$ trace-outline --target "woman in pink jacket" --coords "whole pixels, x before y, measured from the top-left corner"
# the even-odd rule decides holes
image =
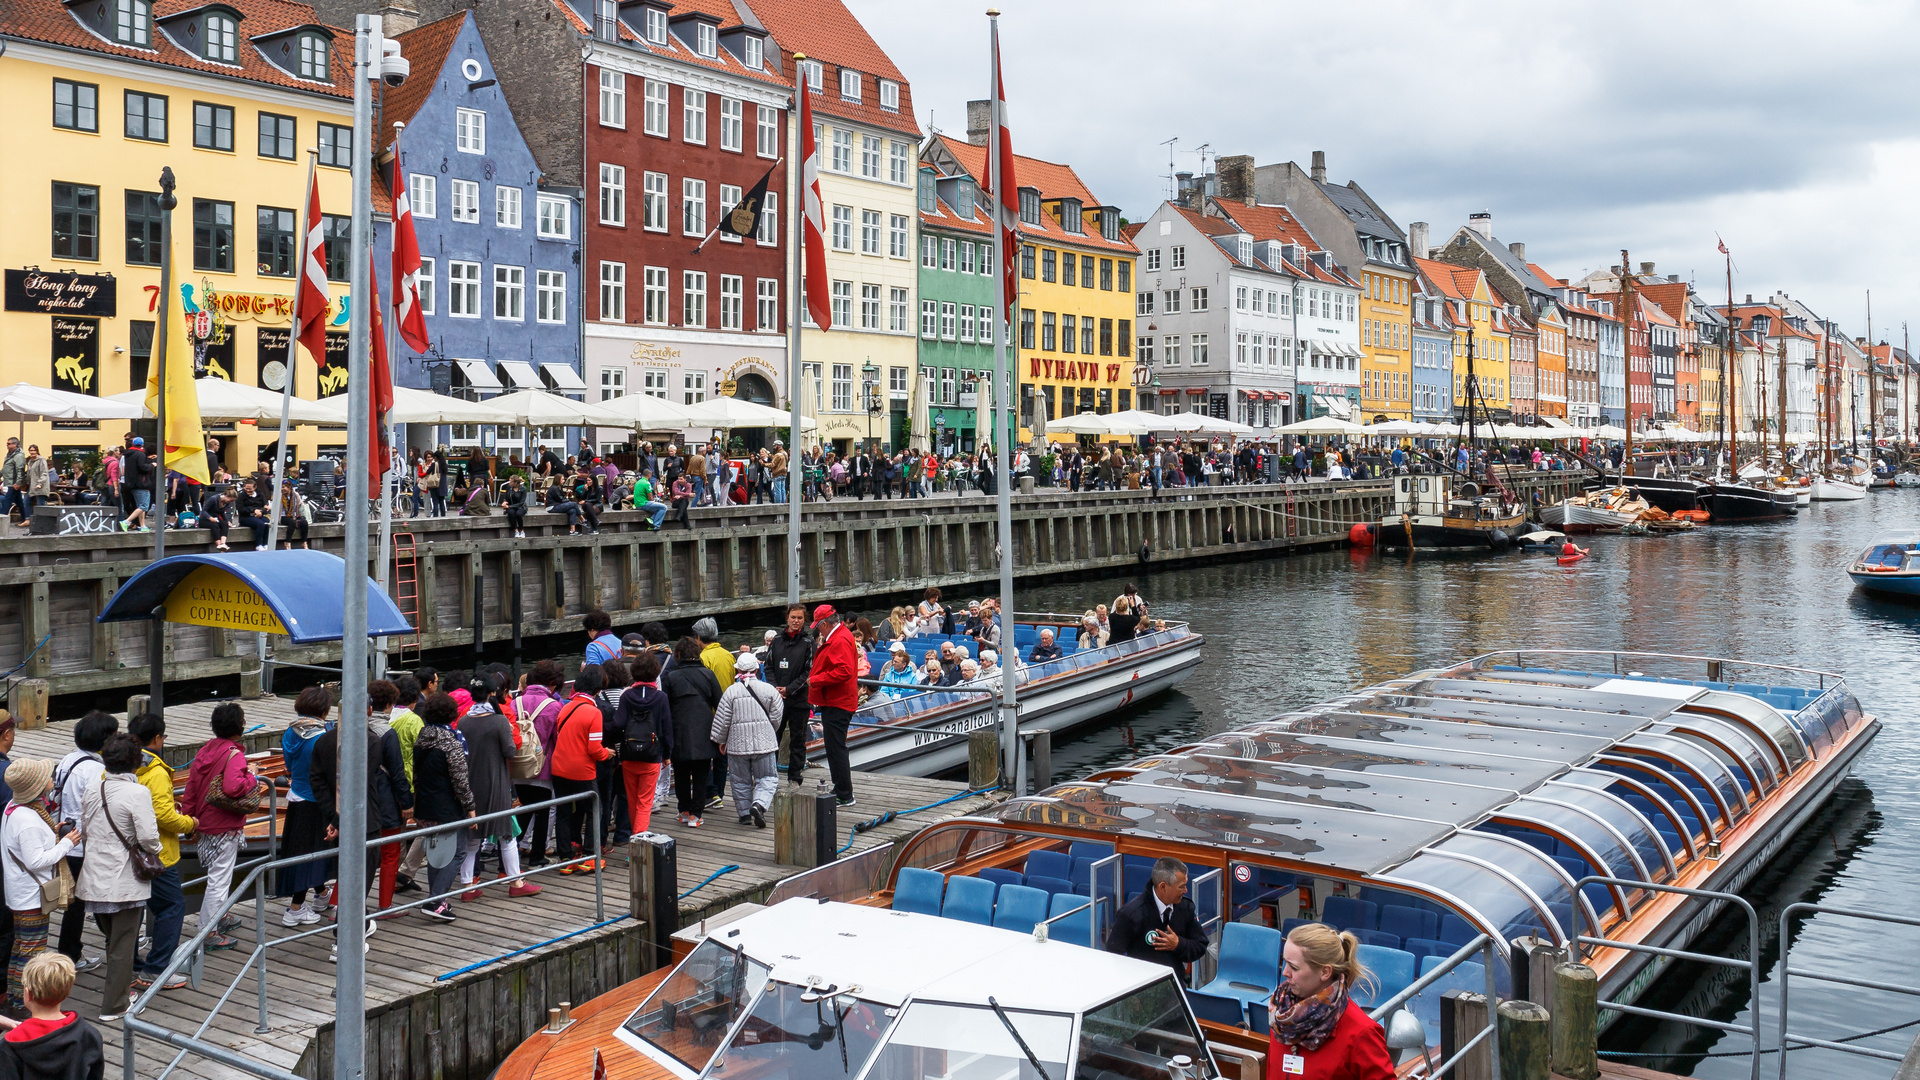
[[[245,723],[243,708],[236,702],[227,702],[216,706],[209,719],[213,738],[204,743],[192,761],[182,803],[183,811],[198,822],[198,855],[206,874],[206,888],[199,916],[202,929],[227,902],[233,871],[243,842],[245,821],[241,815],[211,804],[206,797],[216,782],[229,798],[242,798],[254,790],[260,782],[248,767],[245,749],[239,742]],[[208,950],[232,949],[236,943],[225,931],[238,925],[239,919],[230,915],[207,939]]]

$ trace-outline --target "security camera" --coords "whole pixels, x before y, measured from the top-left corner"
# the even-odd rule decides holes
[[[387,87],[398,88],[403,84],[410,74],[410,62],[401,55],[401,46],[398,41],[391,39],[383,39],[380,59],[378,63],[379,76]]]

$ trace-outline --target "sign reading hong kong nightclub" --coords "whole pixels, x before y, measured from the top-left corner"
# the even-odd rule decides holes
[[[116,313],[116,279],[110,276],[24,269],[6,269],[4,279],[4,309],[10,311],[72,316],[114,317]]]

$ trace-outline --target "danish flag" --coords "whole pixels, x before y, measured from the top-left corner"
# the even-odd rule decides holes
[[[400,137],[397,130],[393,147],[393,213],[391,281],[397,329],[402,340],[417,353],[428,352],[430,345],[419,294],[419,275],[422,266],[399,147]]]
[[[994,113],[998,130],[996,158],[992,165],[992,183],[996,196],[998,223],[1002,233],[1003,248],[1000,270],[1003,287],[1003,312],[1010,319],[1018,298],[1019,280],[1016,267],[1018,247],[1015,231],[1019,218],[1019,189],[1015,174],[1015,162],[1007,116],[996,21],[992,33],[994,90]]]
[[[300,280],[296,294],[293,322],[297,338],[318,365],[326,366],[325,333],[329,300],[327,281],[324,230],[316,177],[310,177],[310,189],[307,211],[307,234],[304,241],[301,259]]]
[[[823,209],[819,181],[819,149],[815,140],[809,98],[811,91],[809,81],[803,68],[798,81],[796,95],[799,100],[799,122],[801,146],[801,178],[804,225],[802,289],[807,310],[816,325],[823,329],[831,327],[830,288],[826,270]]]

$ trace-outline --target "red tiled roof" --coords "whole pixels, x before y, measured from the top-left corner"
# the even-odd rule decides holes
[[[833,116],[919,137],[921,133],[915,121],[909,82],[841,0],[743,0],[782,49],[783,69],[791,75],[796,52],[823,63],[821,90],[810,98],[810,107],[817,114]],[[840,70],[843,66],[862,75],[861,101],[844,101],[840,94]],[[899,84],[899,110],[893,113],[880,108],[878,78]]]
[[[920,218],[923,227],[932,227],[972,233],[992,237],[991,219],[987,217],[982,203],[976,197],[973,216],[961,217],[955,208],[942,199],[936,198],[934,211],[921,211]]]
[[[1135,239],[1143,228],[1145,223],[1132,223],[1122,226],[1121,234],[1130,240]]]
[[[1293,244],[1308,252],[1320,252],[1325,250],[1285,206],[1264,204],[1248,205],[1244,203],[1209,199],[1209,207],[1220,212],[1240,232],[1244,232],[1255,239]],[[1328,267],[1322,267],[1310,259],[1302,259],[1297,264],[1289,263],[1286,268],[1299,276],[1328,283],[1359,287],[1358,282],[1347,275]]]
[[[1551,287],[1565,287],[1569,285],[1568,279],[1558,278],[1537,264],[1527,263],[1528,268],[1545,284]]]
[[[339,98],[351,98],[350,68],[354,35],[348,30],[326,26],[333,35],[333,46],[329,51],[330,83],[299,79],[269,61],[250,39],[304,25],[322,25],[312,6],[290,0],[221,0],[240,12],[238,66],[208,62],[176,44],[158,24],[161,19],[203,6],[207,0],[163,0],[153,8],[152,48],[134,48],[113,43],[95,34],[58,0],[9,0],[0,6],[0,33],[30,41],[131,61]]]
[[[1221,218],[1210,217],[1176,204],[1172,209],[1179,214],[1204,235],[1212,236],[1237,235],[1239,230]]]
[[[1415,256],[1414,260],[1416,267],[1426,274],[1443,296],[1459,300],[1470,300],[1474,298],[1481,271],[1470,268],[1464,268]]]
[[[400,87],[385,90],[382,105],[382,122],[376,138],[376,155],[386,150],[393,142],[393,122],[410,123],[436,86],[447,56],[467,19],[467,12],[463,12],[419,27],[398,36],[403,53],[419,77],[411,77]]]
[[[619,43],[672,61],[723,72],[732,76],[778,86],[790,86],[792,80],[770,70],[755,70],[745,67],[722,45],[713,58],[702,57],[670,33],[666,45],[657,47],[623,21],[619,28]],[[725,0],[678,0],[673,6],[676,13],[684,9],[717,16],[722,31],[745,25]],[[550,0],[580,35],[591,36],[592,27],[589,21],[566,0]]]
[[[1038,189],[1043,200],[1068,198],[1080,200],[1083,209],[1105,205],[1093,195],[1070,166],[1021,155],[1015,152],[1015,177],[1020,187]],[[1124,234],[1120,240],[1108,240],[1097,231],[1068,233],[1053,223],[1043,214],[1041,224],[1022,223],[1018,230],[1023,236],[1044,237],[1058,242],[1137,255],[1137,249]],[[984,186],[987,168],[986,148],[941,134],[934,136],[933,142],[946,151],[960,166],[962,170]]]

